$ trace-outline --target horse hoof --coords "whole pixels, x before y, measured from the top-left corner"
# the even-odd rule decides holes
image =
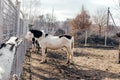
[[[41,61],[40,64],[44,64],[46,62]]]
[[[69,64],[70,62],[71,61],[67,61],[66,64]]]
[[[41,61],[40,64],[44,64],[45,62],[46,61]]]
[[[47,63],[46,59],[45,61],[41,61],[40,63],[42,64]]]
[[[74,62],[72,61],[67,61],[66,64],[70,65],[74,65]]]

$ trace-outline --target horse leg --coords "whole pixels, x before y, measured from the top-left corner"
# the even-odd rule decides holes
[[[70,56],[68,47],[65,47],[67,51],[67,60],[66,64],[69,64],[70,63],[69,58],[70,60]]]
[[[46,57],[45,48],[42,48],[42,59],[40,63],[45,63],[46,61]]]
[[[67,64],[72,63],[73,59],[73,54],[71,48],[67,47],[67,57],[68,55],[67,60]]]

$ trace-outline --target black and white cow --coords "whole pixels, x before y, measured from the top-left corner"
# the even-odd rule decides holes
[[[32,42],[32,51],[35,51],[37,47],[38,51],[39,51],[40,46],[38,42],[39,41],[40,41],[45,35],[44,31],[34,30],[29,30],[26,35],[25,38],[26,40],[27,38],[27,40]]]
[[[15,54],[17,49],[16,49],[21,43],[22,41],[23,40],[16,37],[12,37],[6,42],[1,44],[0,49],[0,80],[9,80],[8,77],[9,79],[11,70],[14,57]]]

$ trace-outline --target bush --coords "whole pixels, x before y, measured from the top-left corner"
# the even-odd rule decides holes
[[[89,36],[87,40],[87,44],[96,45],[104,45],[105,41],[105,37],[102,37],[98,35],[93,35]],[[107,40],[107,45],[110,46],[118,46],[119,43],[118,42],[117,37],[116,39],[113,35],[113,37],[108,37]],[[76,44],[84,44],[85,42],[85,36],[81,38],[80,37],[77,39],[76,40]]]

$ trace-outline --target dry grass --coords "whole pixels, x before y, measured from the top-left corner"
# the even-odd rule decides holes
[[[47,63],[41,64],[40,63],[41,56],[40,54],[32,53],[31,57],[31,61],[29,66],[28,59],[25,59],[24,68],[24,70],[22,76],[22,80],[30,80],[30,76],[32,80],[66,80],[64,79],[71,80],[76,80],[80,79],[87,80],[120,80],[120,64],[117,64],[118,56],[118,51],[116,50],[101,49],[85,48],[75,48],[74,55],[74,64],[68,65],[65,64],[66,60],[66,56],[65,52],[60,50],[56,51],[48,50]],[[30,75],[29,71],[30,73],[29,68],[31,64],[31,73]],[[26,58],[28,58],[27,55]]]

